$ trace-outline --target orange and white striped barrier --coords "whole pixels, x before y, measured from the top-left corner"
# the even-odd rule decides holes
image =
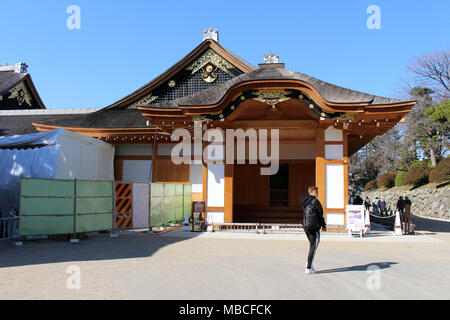
[[[116,225],[116,229],[127,229],[132,228],[133,224],[132,217],[133,210],[132,203],[133,198],[132,193],[132,183],[116,183],[115,188],[115,207],[116,217],[115,221]]]

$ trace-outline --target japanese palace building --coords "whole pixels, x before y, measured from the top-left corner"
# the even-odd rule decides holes
[[[139,89],[109,106],[93,112],[54,117],[30,117],[29,121],[38,132],[62,128],[109,142],[115,146],[115,179],[119,181],[135,182],[148,181],[170,183],[190,183],[193,187],[193,201],[206,201],[208,215],[216,222],[236,222],[301,223],[301,211],[300,196],[306,194],[309,186],[318,185],[319,199],[323,205],[328,225],[342,227],[346,224],[345,209],[348,199],[348,175],[349,157],[377,136],[385,133],[402,120],[416,103],[371,95],[340,87],[285,68],[274,53],[266,55],[264,63],[255,68],[219,44],[217,30],[205,30],[203,42],[169,69]],[[192,134],[199,123],[205,128],[270,130],[279,129],[279,169],[276,175],[261,175],[260,170],[263,164],[212,162],[201,162],[177,165],[172,161],[171,152],[176,143],[170,138],[174,130],[183,128]],[[191,158],[199,159],[200,153]]]

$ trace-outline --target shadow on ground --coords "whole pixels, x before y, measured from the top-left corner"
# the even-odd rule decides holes
[[[389,268],[394,265],[399,264],[396,262],[379,262],[377,263],[372,263],[364,265],[360,265],[347,267],[337,268],[325,270],[318,271],[315,273],[319,274],[334,273],[344,272],[361,271],[366,271],[371,270],[370,267],[376,267],[380,269],[385,269]]]
[[[423,231],[437,233],[450,233],[450,221],[446,221],[436,220],[425,218],[413,215],[411,218],[411,222],[416,225],[415,231]]]
[[[189,238],[171,237],[153,234],[149,235],[145,233],[121,233],[118,238],[111,238],[106,234],[93,233],[88,235],[87,239],[81,241],[77,244],[72,244],[67,241],[44,240],[34,241],[25,241],[22,247],[14,247],[10,241],[0,242],[0,269],[2,268],[37,265],[53,263],[59,263],[79,261],[114,260],[119,259],[148,258],[164,247],[183,241],[195,238],[195,234]]]

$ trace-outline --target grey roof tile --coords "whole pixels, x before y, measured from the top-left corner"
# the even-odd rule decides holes
[[[0,94],[1,94],[5,91],[13,87],[21,81],[27,76],[27,73],[19,73],[12,71],[0,71]]]

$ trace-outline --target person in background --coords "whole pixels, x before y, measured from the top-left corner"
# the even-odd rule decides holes
[[[386,213],[386,202],[382,199],[381,198],[380,205],[381,216],[384,216]]]
[[[402,196],[400,196],[397,202],[397,209],[400,213],[401,215],[401,219],[403,223],[404,221],[404,212],[405,204],[404,200]]]
[[[362,198],[358,195],[355,197],[355,203],[353,204],[358,205],[363,205],[363,201],[364,202]]]
[[[390,205],[388,205],[387,208],[387,215],[390,216],[392,215],[392,210]]]
[[[411,204],[412,204],[409,198],[407,197],[405,197],[404,205],[405,227],[405,233],[408,234],[410,233],[411,213]]]
[[[376,197],[373,203],[373,211],[375,215],[379,215],[379,199],[380,198]]]
[[[370,211],[371,203],[371,202],[368,196],[366,196],[366,198],[364,202],[365,209],[369,211]]]

